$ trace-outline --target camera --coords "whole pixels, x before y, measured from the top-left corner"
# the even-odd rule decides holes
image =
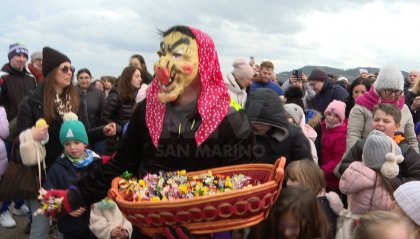
[[[302,72],[301,70],[293,70],[292,73],[298,80],[301,80]]]

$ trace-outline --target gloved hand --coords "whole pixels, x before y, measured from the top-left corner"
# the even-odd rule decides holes
[[[188,229],[184,227],[178,226],[176,227],[164,227],[164,229],[163,234],[156,235],[155,238],[158,239],[165,239],[163,238],[172,239],[210,239],[211,237],[211,235],[210,234],[202,235],[192,235]]]

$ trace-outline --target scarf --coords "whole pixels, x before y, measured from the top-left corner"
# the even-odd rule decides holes
[[[75,168],[80,169],[85,167],[89,165],[93,162],[95,156],[97,156],[93,151],[86,149],[85,151],[86,155],[85,157],[79,158],[76,159],[71,157],[69,154],[65,153],[64,153],[66,156],[68,158]]]
[[[60,116],[61,117],[63,117],[65,113],[73,112],[72,111],[71,98],[69,94],[66,94],[65,97],[65,101],[64,103],[58,94],[56,94],[56,96],[54,100],[54,105],[56,109]]]
[[[230,98],[227,87],[224,82],[219,63],[217,54],[213,40],[205,33],[199,30],[189,27],[195,36],[198,47],[199,69],[200,78],[202,85],[202,90],[198,100],[197,107],[199,113],[202,119],[202,122],[195,134],[195,140],[198,146],[202,144],[219,125],[226,115],[230,106]],[[154,147],[158,146],[160,136],[162,132],[164,119],[166,112],[166,105],[158,101],[158,94],[160,90],[157,79],[154,79],[147,91],[146,114],[146,122]]]
[[[356,104],[358,104],[365,107],[371,111],[373,111],[374,106],[377,104],[382,103],[391,104],[395,105],[401,109],[402,109],[405,103],[405,99],[403,94],[398,98],[400,99],[393,100],[389,100],[379,97],[374,88],[374,86],[372,86],[369,91],[360,96],[356,99]]]
[[[99,209],[104,210],[112,209],[116,208],[116,203],[111,199],[107,197],[100,201],[101,202],[96,203],[96,205]]]

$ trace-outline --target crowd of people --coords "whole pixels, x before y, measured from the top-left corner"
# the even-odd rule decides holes
[[[134,171],[137,176],[151,173],[184,169],[192,171],[236,164],[257,163],[273,164],[281,156],[286,157],[285,186],[266,220],[254,227],[206,236],[216,238],[333,238],[344,233],[337,220],[346,210],[351,212],[354,223],[352,229],[344,232],[345,238],[420,238],[420,73],[416,70],[410,71],[406,80],[397,66],[385,66],[376,74],[371,74],[365,69],[360,69],[360,75],[355,79],[332,75],[319,67],[306,74],[296,69],[285,82],[277,82],[272,61],[257,62],[253,56],[249,61],[240,57],[232,63],[232,69],[225,74],[221,73],[216,48],[210,36],[193,27],[175,26],[163,32],[154,72],[149,72],[143,57],[138,54],[133,54],[119,76],[102,76],[95,80],[88,68],[74,69],[68,56],[56,49],[46,47],[31,54],[25,46],[15,42],[9,46],[8,61],[0,70],[0,177],[6,171],[13,147],[21,152],[22,161],[29,161],[33,155],[42,154],[46,174],[41,177],[41,186],[48,190],[47,196],[63,197],[63,209],[67,214],[57,218],[58,238],[146,238],[121,213],[115,203],[106,196],[111,180],[126,170]],[[32,239],[48,238],[51,223],[49,218],[41,214],[33,215],[40,203],[35,197],[28,200],[1,201],[0,225],[7,229],[16,225],[12,215],[29,215],[30,221],[26,230]],[[46,125],[34,127],[40,118],[45,119]],[[164,235],[170,238],[179,235]]]

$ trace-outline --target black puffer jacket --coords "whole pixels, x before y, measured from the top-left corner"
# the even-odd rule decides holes
[[[107,97],[105,105],[102,112],[101,119],[102,124],[107,124],[111,122],[116,122],[117,132],[115,137],[111,137],[106,140],[105,147],[105,155],[111,155],[117,150],[119,146],[119,142],[123,132],[123,128],[125,124],[129,121],[133,112],[133,109],[135,105],[135,101],[129,102],[123,101],[120,97],[117,88],[113,88],[109,93],[108,97]],[[134,98],[137,93],[137,91],[133,92]]]
[[[13,69],[10,65],[11,64],[7,64],[2,67],[2,71],[7,73],[7,75],[2,76],[0,87],[0,101],[5,108],[7,115],[9,121],[16,117],[18,113],[18,106],[23,99],[30,91],[36,87],[36,79],[29,73],[25,69],[21,72]]]
[[[415,98],[418,96],[420,96],[420,94],[416,94],[416,93],[410,90],[408,90],[406,95],[405,96],[405,103],[408,107],[409,108],[413,118],[414,125],[416,125],[417,122],[420,121],[420,110],[414,111],[413,111],[411,107],[413,103]]]
[[[92,86],[86,91],[84,91],[78,87],[79,92],[82,101],[86,102],[87,108],[87,112],[89,123],[91,128],[94,128],[102,125],[100,119],[103,107],[104,107],[105,102],[105,98],[104,93],[100,90]]]
[[[23,100],[19,106],[19,112],[17,118],[17,136],[23,131],[35,125],[36,121],[40,118],[44,118],[43,94],[44,84],[41,84],[28,94]],[[45,145],[46,149],[46,156],[45,161],[48,168],[63,151],[63,147],[60,142],[59,137],[59,133],[61,125],[64,122],[57,112],[56,116],[49,125],[48,131],[49,135],[49,142]],[[90,129],[86,113],[86,104],[81,101],[78,113],[77,113],[79,120],[83,122],[87,131],[89,143],[93,143],[105,139],[101,127]]]
[[[406,182],[415,180],[418,181],[420,180],[420,156],[405,139],[398,144],[401,149],[402,154],[404,158],[403,162],[399,164],[400,171],[398,176],[391,180],[395,189],[402,184]],[[356,143],[349,151],[342,161],[339,167],[339,174],[342,175],[352,162],[357,161],[362,161],[363,148],[365,143],[366,139],[359,139]],[[404,137],[402,133],[399,132],[395,134],[400,135]]]
[[[312,159],[309,142],[300,128],[288,122],[286,113],[278,97],[277,93],[270,89],[259,89],[254,91],[249,95],[246,106],[247,115],[251,123],[254,122],[267,124],[273,126],[271,130],[266,134],[262,135],[260,134],[256,135],[256,144],[254,148],[254,152],[258,162],[265,163],[273,163],[281,156],[286,156],[286,165],[292,161],[304,159]]]

